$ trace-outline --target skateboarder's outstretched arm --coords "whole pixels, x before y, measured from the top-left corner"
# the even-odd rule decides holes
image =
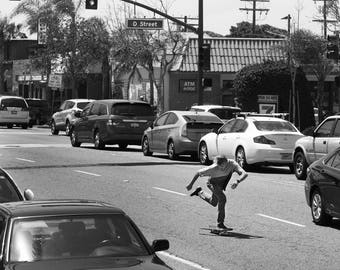
[[[199,177],[200,176],[198,172],[194,175],[194,176],[190,183],[186,186],[186,189],[189,191],[192,189],[193,185]]]

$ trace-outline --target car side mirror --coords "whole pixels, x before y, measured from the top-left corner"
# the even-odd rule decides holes
[[[152,244],[152,249],[155,251],[153,252],[168,250],[169,248],[169,241],[165,239],[157,239],[159,240],[154,240]]]
[[[32,190],[30,189],[25,189],[24,194],[24,198],[27,200],[33,200],[34,198],[34,194]]]

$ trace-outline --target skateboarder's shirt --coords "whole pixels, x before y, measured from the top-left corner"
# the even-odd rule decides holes
[[[209,182],[212,184],[218,184],[222,185],[224,190],[231,177],[233,172],[237,172],[240,176],[242,174],[243,170],[236,161],[228,159],[227,163],[229,163],[225,166],[219,166],[215,163],[207,167],[203,168],[198,171],[200,177],[204,177],[205,176],[209,177],[208,183]]]

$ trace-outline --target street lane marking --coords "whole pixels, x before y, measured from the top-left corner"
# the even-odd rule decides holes
[[[16,158],[17,160],[24,161],[32,163],[35,163],[36,161],[26,159],[20,158]]]
[[[85,174],[93,176],[100,177],[101,175],[88,172],[77,170],[73,170],[76,172]]]
[[[179,257],[175,255],[171,254],[170,253],[161,251],[162,252],[156,252],[159,254],[172,259],[187,265],[196,269],[203,270],[211,270],[202,266],[198,264],[185,259]]]
[[[62,148],[67,147],[71,147],[71,145],[69,144],[0,144],[0,148],[43,148],[58,147]]]
[[[307,226],[296,223],[281,219],[277,218],[262,214],[258,213],[257,215],[267,218],[271,219],[285,223],[301,227],[305,227]]]
[[[155,189],[166,192],[175,194],[183,196],[188,196],[185,194],[177,192],[162,188],[157,187],[153,187],[153,189]]]

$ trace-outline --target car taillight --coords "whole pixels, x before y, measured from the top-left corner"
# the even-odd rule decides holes
[[[185,125],[181,128],[181,133],[179,134],[183,137],[187,137],[188,136],[187,131],[187,126]]]
[[[254,137],[253,140],[255,143],[266,144],[275,145],[276,143],[272,140],[269,139],[262,135],[260,136]]]
[[[108,120],[106,125],[109,126],[116,126],[120,123],[118,121],[113,119],[110,119]]]

